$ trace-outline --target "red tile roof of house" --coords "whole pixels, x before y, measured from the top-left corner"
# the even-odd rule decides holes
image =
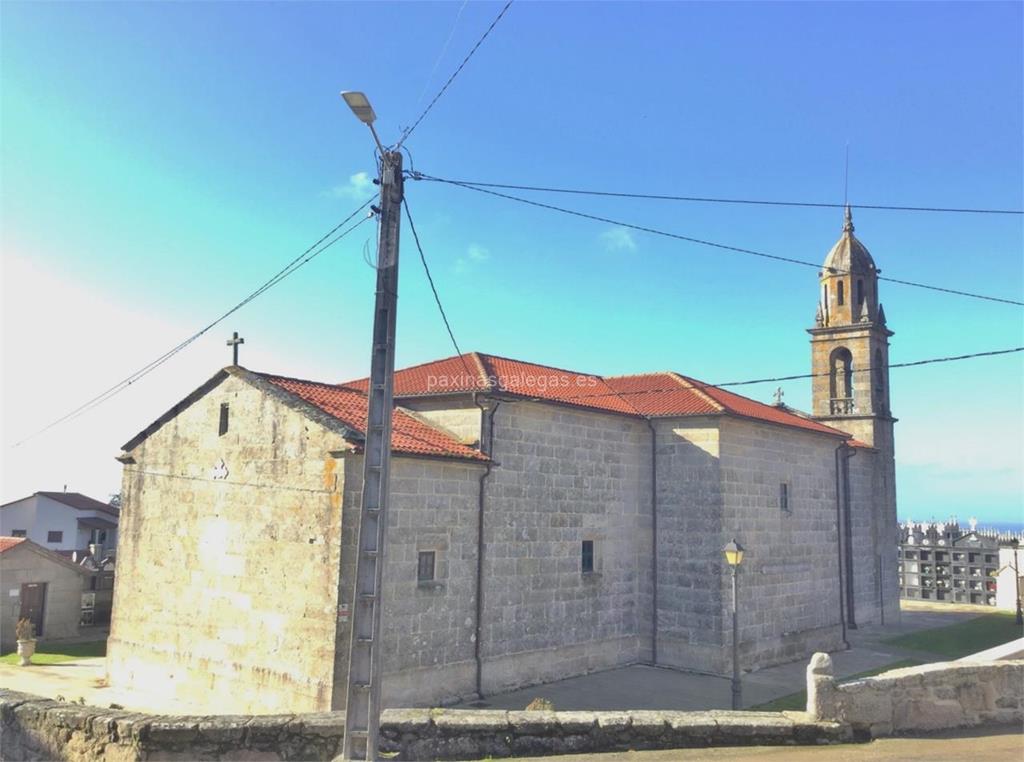
[[[265,374],[258,374],[262,379],[320,409],[348,427],[365,435],[367,420],[367,399],[364,392],[335,385]],[[435,428],[423,422],[407,411],[395,408],[392,420],[392,447],[395,452],[416,455],[487,461],[487,457],[477,450],[461,443]]]
[[[783,408],[771,406],[672,372],[664,372],[613,377],[582,373],[473,352],[395,371],[395,394],[397,399],[471,392],[500,393],[639,417],[680,417],[698,415],[728,414],[840,437],[849,437],[844,432],[789,412]],[[340,385],[364,394],[369,385],[366,378]]]
[[[25,541],[26,538],[22,537],[0,536],[0,554],[12,548]]]

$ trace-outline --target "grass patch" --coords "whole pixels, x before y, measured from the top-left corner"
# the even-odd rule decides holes
[[[40,665],[56,664],[80,658],[101,657],[106,656],[106,640],[69,644],[41,642],[37,644],[37,649],[32,658],[32,663]],[[16,651],[0,656],[0,664],[8,664],[15,665],[20,663]]]
[[[904,635],[882,642],[899,647],[938,654],[949,659],[957,659],[1020,638],[1024,635],[1024,628],[1015,623],[1015,613],[1003,612],[995,612],[952,625]]]
[[[807,702],[806,691],[800,691],[750,708],[757,711],[805,711]],[[851,675],[838,680],[840,684],[854,681],[860,679],[874,676],[891,670],[917,666],[922,663],[912,658],[895,662],[870,670]]]

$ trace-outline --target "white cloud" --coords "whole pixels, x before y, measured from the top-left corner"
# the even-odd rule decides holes
[[[357,172],[349,177],[347,184],[338,185],[331,188],[327,195],[337,198],[360,200],[365,200],[376,192],[376,189],[372,179],[367,172]]]
[[[472,266],[484,262],[490,258],[490,254],[489,250],[475,243],[468,245],[465,256],[457,258],[455,267],[457,272],[465,272]]]
[[[637,250],[637,246],[632,231],[624,227],[615,227],[601,233],[599,237],[605,249],[610,252],[617,252],[622,251],[633,252]]]

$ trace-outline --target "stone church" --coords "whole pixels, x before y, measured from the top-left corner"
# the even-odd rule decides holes
[[[843,648],[847,629],[898,616],[893,424],[888,402],[888,330],[878,296],[878,271],[848,217],[820,273],[818,315],[811,333],[814,409],[809,413],[761,403],[672,371],[605,377],[473,352],[396,372],[391,489],[383,588],[384,703],[392,706],[442,703],[638,662],[726,675],[731,665],[730,576],[720,550],[733,537],[747,549],[740,572],[739,652],[743,671]],[[337,385],[231,368],[224,368],[124,445],[121,537],[107,670],[114,686],[156,687],[204,712],[280,712],[344,708],[366,412],[366,379]]]

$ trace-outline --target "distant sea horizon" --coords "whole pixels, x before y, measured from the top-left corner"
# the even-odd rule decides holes
[[[990,521],[979,518],[977,520],[977,529],[985,530],[986,529],[1002,532],[1024,533],[1024,521],[1016,521],[994,520]],[[923,522],[934,523],[948,519],[910,517],[902,516],[898,518],[901,524],[909,520],[919,523]],[[969,517],[967,518],[958,518],[960,526],[965,529],[969,527]]]

